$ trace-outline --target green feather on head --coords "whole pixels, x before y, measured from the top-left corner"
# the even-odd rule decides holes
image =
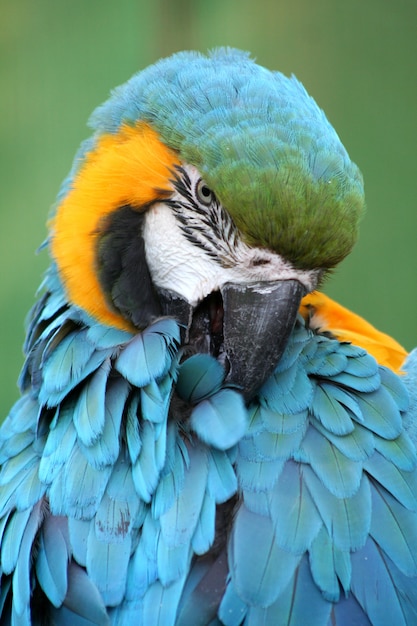
[[[168,146],[178,151],[184,161],[196,166],[231,216],[248,244],[267,248],[280,254],[296,267],[304,269],[333,267],[349,253],[357,237],[358,223],[364,208],[363,180],[358,168],[350,159],[337,134],[322,111],[296,78],[270,71],[258,65],[245,53],[232,49],[218,49],[206,56],[196,52],[182,52],[160,61],[136,75],[124,85],[115,90],[111,98],[92,115],[91,124],[99,132],[116,132],[122,123],[136,123],[139,119],[150,123]]]

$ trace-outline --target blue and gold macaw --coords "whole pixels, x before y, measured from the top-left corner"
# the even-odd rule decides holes
[[[362,178],[322,111],[297,80],[262,68],[241,51],[220,48],[207,56],[186,51],[160,61],[118,88],[90,119],[95,134],[83,144],[62,187],[49,226],[48,246],[52,261],[28,324],[20,397],[0,430],[0,625],[235,626],[409,626],[417,623],[417,583],[416,356],[316,290],[326,276],[353,248],[364,203]]]

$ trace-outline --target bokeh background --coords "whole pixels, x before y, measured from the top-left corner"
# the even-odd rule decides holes
[[[179,49],[207,49],[223,44],[250,50],[260,63],[288,74],[295,73],[327,114],[352,157],[362,169],[365,178],[368,209],[356,249],[327,282],[325,291],[368,319],[379,328],[395,336],[409,350],[417,343],[416,313],[417,309],[417,164],[416,155],[417,123],[417,0],[229,0],[0,0],[0,418],[6,415],[12,402],[18,397],[16,380],[22,364],[23,322],[48,262],[47,253],[34,254],[46,235],[45,220],[63,177],[68,171],[77,146],[89,133],[85,123],[92,109],[106,98],[111,88],[127,80],[132,73]]]

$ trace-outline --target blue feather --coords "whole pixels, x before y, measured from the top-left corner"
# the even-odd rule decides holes
[[[343,436],[336,435],[324,428],[321,423],[316,421],[314,418],[310,418],[310,422],[314,429],[324,437],[348,459],[352,461],[365,461],[368,457],[372,455],[376,446],[374,434],[360,425],[356,424],[352,432]]]
[[[91,524],[87,542],[87,558],[86,567],[88,575],[91,580],[96,586],[101,595],[105,604],[109,606],[115,606],[121,602],[124,596],[127,576],[127,569],[131,551],[131,543],[132,539],[131,535],[123,532],[123,525],[122,530],[118,535],[117,541],[106,541],[102,538],[105,533],[96,531],[97,521],[96,525]],[[120,524],[120,517],[116,513],[116,523]]]
[[[315,367],[316,366],[314,373],[322,377],[329,377],[334,376],[339,373],[346,370],[348,362],[348,358],[340,348],[337,352],[332,345],[334,351],[324,354],[322,349],[320,352],[321,359],[316,359]],[[310,373],[313,373],[312,369]]]
[[[285,462],[285,458],[268,461],[251,461],[244,458],[240,457],[237,464],[237,475],[241,489],[250,491],[263,492],[267,491],[273,488],[277,481],[283,469]]]
[[[126,418],[126,442],[132,464],[135,464],[139,456],[142,446],[139,424],[140,408],[140,394],[138,392],[131,394],[128,403]]]
[[[126,600],[133,601],[143,597],[149,587],[156,581],[158,576],[157,565],[157,556],[158,542],[160,535],[160,529],[159,525],[152,517],[149,512],[143,523],[141,531],[140,540],[133,554],[128,567],[126,590]]]
[[[264,428],[271,433],[286,434],[293,433],[301,429],[305,429],[309,413],[307,409],[291,414],[274,411],[261,405],[256,407],[256,411],[259,411],[259,416]]]
[[[325,527],[322,526],[320,531],[315,538],[312,543],[309,550],[309,556],[311,571],[314,580],[326,600],[330,602],[340,602],[340,583],[346,592],[350,588],[351,572],[349,551],[342,551],[334,545],[333,539],[329,534]]]
[[[383,557],[372,539],[368,539],[364,548],[352,554],[352,591],[367,616],[372,624],[394,624],[398,626],[409,626],[405,620],[400,601],[391,576]]]
[[[286,626],[298,626],[304,624],[311,626],[321,626],[327,623],[332,605],[326,602],[311,576],[308,560],[304,556],[297,569],[297,573],[285,590],[273,604],[266,607],[250,607],[245,622],[245,626],[259,626],[263,625]]]
[[[346,367],[344,371],[351,374],[368,379],[373,379],[374,376],[379,375],[379,367],[375,358],[371,355],[361,350],[361,353],[349,358]],[[344,350],[345,344],[341,344],[341,350]]]
[[[370,533],[376,542],[395,563],[399,570],[410,577],[417,577],[417,513],[404,508],[390,493],[376,485],[372,490],[372,502],[373,518]]]
[[[304,438],[302,445],[302,449],[308,462],[327,489],[337,497],[349,497],[353,495],[358,491],[362,476],[362,464],[356,461],[352,461],[339,451],[329,440],[310,425]]]
[[[46,400],[49,394],[70,389],[72,380],[79,380],[80,374],[85,368],[88,362],[95,352],[95,346],[86,340],[87,330],[81,331],[73,331],[61,340],[48,357],[43,365],[43,385],[40,394],[41,401]]]
[[[417,512],[417,473],[414,471],[410,472],[404,471],[398,468],[392,463],[388,461],[380,454],[376,452],[373,456],[365,462],[364,467],[368,474],[374,478],[405,507]]]
[[[213,544],[215,537],[216,502],[214,498],[205,492],[200,514],[192,539],[192,547],[195,554],[202,555],[208,552]]]
[[[208,465],[207,492],[214,498],[217,503],[221,503],[225,502],[235,494],[237,487],[237,480],[235,472],[229,457],[224,453],[215,449],[208,449]]]
[[[305,434],[305,428],[301,428],[295,432],[286,434],[275,434],[264,430],[256,435],[253,439],[254,449],[255,453],[251,460],[273,460],[279,458],[289,459],[298,450]],[[306,422],[304,427],[307,427]],[[242,451],[242,444],[240,448]]]
[[[191,558],[190,544],[185,544],[174,546],[167,545],[161,533],[158,539],[156,559],[157,571],[157,577],[160,583],[165,587],[174,583],[187,574]]]
[[[95,346],[95,349],[99,350],[111,348],[115,348],[119,349],[119,347],[127,343],[133,338],[131,333],[106,326],[98,324],[95,324],[88,328],[86,337],[89,342]]]
[[[33,545],[37,531],[42,520],[42,500],[31,510],[20,541],[19,535],[20,529],[18,531],[17,541],[19,546],[19,550],[16,561],[14,565],[14,570],[12,587],[13,591],[12,610],[12,623],[17,623],[29,626],[31,625],[30,609],[31,591],[31,578],[30,574],[31,564],[31,560]]]
[[[406,576],[389,558],[390,557],[384,555],[384,559],[396,589],[399,589],[398,597],[404,614],[406,625],[417,623],[417,588],[415,584],[415,578]]]
[[[76,519],[73,516],[68,519],[68,528],[71,550],[74,558],[77,563],[85,567],[87,562],[87,543],[90,530],[90,526],[94,525],[94,520]]]
[[[237,514],[229,547],[229,562],[233,584],[237,593],[245,603],[259,607],[265,607],[271,605],[290,581],[302,557],[282,549],[276,544],[274,527],[270,518],[250,512],[242,503]]]
[[[24,395],[17,401],[4,421],[0,433],[0,463],[4,463],[9,457],[7,453],[7,447],[16,445],[14,435],[19,434],[23,434],[28,437],[30,442],[32,442],[36,431],[40,411],[38,403],[29,395]],[[22,450],[20,437],[18,440],[18,445],[16,453]]]
[[[354,371],[348,372],[345,371],[332,377],[332,381],[355,391],[369,393],[378,390],[380,386],[380,377],[378,372],[371,376],[367,377],[356,375]]]
[[[172,547],[186,544],[191,541],[201,513],[207,481],[208,471],[208,463],[207,454],[204,448],[200,447],[189,446],[188,450],[190,462],[186,470],[184,477],[184,483],[182,489],[177,498],[166,512],[162,514],[160,518],[161,532],[167,545]]]
[[[178,434],[177,427],[172,423],[167,426],[167,444],[165,465],[163,469],[155,492],[152,499],[152,510],[153,516],[157,519],[171,507],[183,487],[185,471],[185,467],[189,465],[189,457],[186,445]]]
[[[227,573],[227,555],[222,551],[215,559],[208,556],[194,561],[185,584],[177,614],[176,626],[208,626],[214,624],[221,626],[221,622],[216,618],[218,605],[225,590]]]
[[[55,373],[53,369],[53,363],[49,365],[49,369],[44,368],[44,382],[39,391],[39,402],[43,405],[49,407],[54,407],[64,400],[69,393],[83,380],[96,370],[111,354],[110,350],[94,351],[86,362],[82,361],[77,364],[77,368],[71,368],[66,372],[61,370],[59,380],[55,381]],[[70,353],[77,348],[73,346],[70,346]]]
[[[354,596],[351,593],[341,597],[337,603],[333,605],[330,617],[327,626],[333,626],[335,623],[338,626],[351,626],[355,625],[362,626],[372,626],[372,625],[364,611],[359,604]]]
[[[184,582],[181,578],[178,582],[174,583],[165,588],[161,583],[156,582],[149,586],[143,600],[143,615],[140,623],[146,624],[148,626],[174,626],[175,622],[176,614]]]
[[[229,581],[222,599],[218,613],[221,620],[226,626],[237,626],[242,624],[248,610],[248,606],[237,593],[232,583]]]
[[[140,393],[142,418],[153,422],[158,423],[165,421],[167,417],[172,385],[172,379],[170,376],[166,376],[163,381],[156,382],[155,380],[151,380],[148,384],[141,389]]]
[[[68,570],[68,591],[62,606],[51,611],[52,623],[62,626],[110,626],[110,621],[103,601],[96,587],[92,582],[83,569],[74,563],[70,563]]]
[[[400,411],[405,412],[409,408],[410,400],[407,387],[405,383],[406,377],[403,378],[394,374],[391,370],[386,367],[380,366],[379,371],[381,379],[381,383],[392,398]]]
[[[62,471],[64,475],[56,477],[49,491],[50,508],[53,514],[73,516],[79,519],[91,517],[95,513],[103,495],[112,470],[111,466],[98,469],[91,466],[79,448],[75,447]]]
[[[414,349],[408,356],[403,365],[403,371],[405,374],[402,378],[403,383],[406,388],[409,403],[404,418],[404,426],[412,441],[415,446],[417,445],[417,349]]]
[[[0,459],[0,464],[4,466],[8,459],[12,458],[19,455],[22,451],[33,443],[34,439],[34,434],[32,430],[27,430],[24,432],[15,434],[9,439],[5,440],[1,446]]]
[[[363,545],[369,532],[371,521],[371,495],[368,480],[364,476],[353,494],[345,496],[331,492],[310,467],[304,467],[302,473],[306,486],[329,533],[335,546],[341,550],[355,550]]]
[[[74,409],[73,418],[74,425],[80,442],[86,446],[92,445],[103,432],[105,421],[105,396],[107,381],[111,367],[110,359],[106,359],[104,362],[92,376],[84,385],[79,395]]]
[[[334,386],[324,383],[316,384],[311,409],[313,414],[329,432],[339,435],[345,435],[351,433],[355,428],[349,413],[333,394]]]
[[[54,606],[59,607],[63,602],[67,593],[68,582],[67,571],[71,554],[67,520],[65,518],[48,516],[43,524],[39,538],[38,556],[36,560],[36,572],[37,578],[44,592]]]
[[[166,446],[166,430],[161,428],[153,423],[145,420],[142,425],[141,437],[142,441],[142,447],[138,458],[132,468],[132,476],[137,494],[146,502],[150,502],[152,496],[157,486],[165,458]]]
[[[143,503],[135,495],[130,463],[121,455],[114,466],[113,471],[107,486],[106,491],[107,496],[113,501],[126,504],[129,510],[129,516],[133,522],[137,517],[140,508],[143,507]]]
[[[381,453],[387,460],[392,462],[397,467],[402,470],[410,472],[416,468],[417,460],[417,454],[416,449],[409,437],[407,433],[403,431],[395,440],[387,440],[380,437],[375,437],[375,449]]]
[[[260,390],[261,399],[262,397],[266,406],[277,413],[288,413],[290,414],[303,412],[309,406],[313,392],[313,386],[306,373],[305,369],[298,364],[296,368],[296,375],[293,384],[287,393],[281,393],[281,377],[285,374],[276,374],[267,381]]]
[[[179,396],[188,402],[197,404],[219,390],[225,377],[225,371],[218,361],[209,355],[202,354],[192,356],[181,364],[176,385],[176,390]]]
[[[38,457],[35,464],[31,468],[27,467],[23,470],[24,481],[20,482],[19,488],[16,485],[16,494],[15,505],[18,510],[24,510],[25,508],[34,506],[44,496],[46,489],[39,479],[38,472]]]
[[[132,624],[139,624],[142,622],[143,610],[143,601],[141,597],[139,600],[135,599],[130,601],[126,600],[117,607],[110,607],[108,611],[111,624],[114,624],[118,626],[132,626]]]
[[[318,533],[323,523],[321,515],[315,504],[303,479],[303,472],[297,463],[287,461],[274,489],[269,497],[270,503],[270,513],[275,529],[275,541],[282,548],[290,551],[295,554],[302,554],[307,550]]]
[[[16,456],[6,461],[1,468],[0,473],[0,487],[4,486],[17,477],[22,481],[25,481],[26,477],[26,473],[38,460],[38,456],[34,453],[33,446],[30,446],[25,449]]]
[[[73,408],[73,404],[69,402],[60,406],[57,410],[55,415],[54,422],[51,426],[39,466],[39,477],[42,482],[46,484],[50,484],[55,481],[58,474],[70,457],[76,442],[76,432],[72,422]]]
[[[235,445],[245,433],[247,426],[247,414],[242,396],[234,390],[228,389],[222,389],[207,399],[202,401],[193,409],[190,419],[190,425],[201,441],[218,449],[225,450]]]
[[[16,566],[25,530],[30,518],[31,513],[31,509],[27,509],[18,513],[16,510],[9,520],[5,529],[2,542],[1,561],[1,569],[6,575],[12,573]]]
[[[115,363],[115,368],[133,385],[140,388],[146,386],[152,381],[165,375],[169,369],[174,351],[179,341],[179,331],[178,326],[174,320],[165,319],[155,323],[146,330],[134,337],[124,348]]]
[[[287,364],[289,365],[284,368],[282,362],[278,364],[274,374],[261,388],[260,393],[271,402],[273,397],[277,397],[277,402],[279,402],[279,398],[289,393],[294,386],[296,378],[300,371],[301,370],[299,361],[295,360]],[[284,364],[287,361],[284,356]]]
[[[104,409],[104,426],[101,433],[97,437],[90,445],[85,445],[80,441],[80,449],[92,467],[99,469],[113,465],[116,461],[118,457],[120,448],[120,430],[122,418],[129,391],[129,386],[127,382],[120,378],[114,378],[107,384]]]
[[[359,423],[363,423],[364,419],[362,412],[357,401],[353,395],[349,390],[333,384],[331,385],[327,384],[332,380],[329,380],[328,383],[323,383],[326,389],[337,402],[348,410],[350,415],[352,419]]]
[[[393,439],[399,436],[402,430],[402,418],[396,403],[385,389],[382,387],[376,391],[365,394],[358,394],[357,401],[361,409],[363,415],[366,416],[366,426],[375,433],[386,439]]]

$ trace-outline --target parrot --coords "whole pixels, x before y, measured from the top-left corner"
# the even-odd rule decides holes
[[[297,78],[261,67],[248,53],[232,48],[217,48],[208,52],[180,51],[151,65],[114,90],[90,118],[91,137],[83,141],[49,215],[46,249],[51,260],[28,318],[19,397],[0,429],[0,624],[18,626],[384,626],[417,624],[417,355],[320,291],[325,280],[354,247],[365,206],[363,178],[328,119]]]

